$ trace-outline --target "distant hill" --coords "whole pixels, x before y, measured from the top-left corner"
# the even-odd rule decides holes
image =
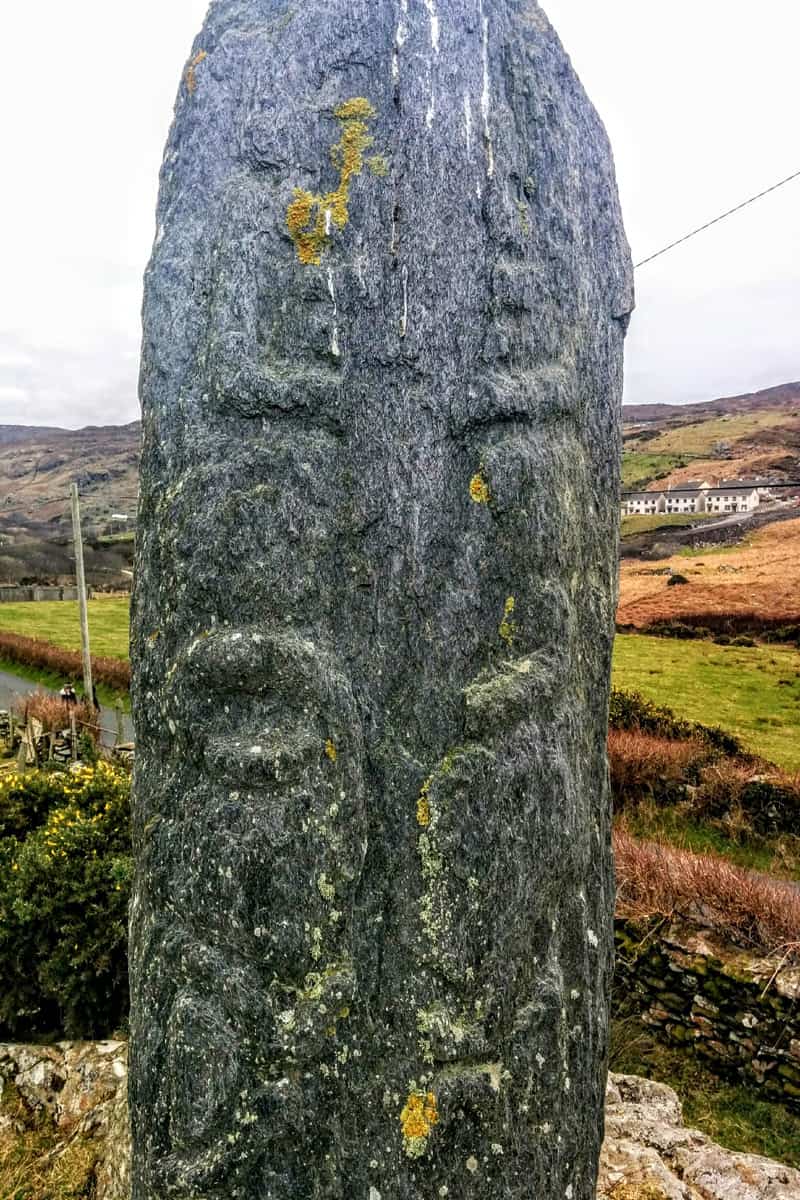
[[[130,546],[106,546],[100,539],[111,536],[116,539],[133,529],[137,502],[140,422],[119,426],[91,426],[78,430],[0,424],[0,583],[23,579],[38,580],[69,578],[74,569],[71,558],[70,483],[79,483],[83,523],[87,546],[87,569],[91,577],[94,563],[95,584],[119,582],[130,563]],[[121,521],[118,515],[128,516],[130,521]]]
[[[665,404],[625,406],[623,410],[624,428],[623,486],[625,490],[684,486],[688,480],[702,478],[716,484],[723,479],[765,477],[777,482],[800,481],[800,382],[791,382],[752,393],[682,406]]]
[[[788,408],[800,406],[800,380],[779,385],[753,393],[683,405],[660,403],[623,406],[623,418],[625,422],[648,422],[678,418],[686,422],[716,415],[755,412],[765,409]]]
[[[109,522],[113,513],[134,514],[137,494],[140,422],[119,426],[91,426],[78,430],[16,426],[0,426],[0,531],[16,527],[25,528],[46,526],[58,531],[68,519],[70,482],[77,481],[80,490],[83,514],[88,527],[94,527]]]

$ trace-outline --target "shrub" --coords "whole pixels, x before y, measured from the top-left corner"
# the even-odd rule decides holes
[[[2,806],[7,815],[7,834],[0,843],[0,1033],[16,1040],[58,1034],[73,1038],[105,1037],[121,1025],[127,1013],[127,909],[132,869],[130,849],[129,778],[125,772],[102,762],[74,773],[32,772],[2,784]]]
[[[81,681],[83,677],[81,653],[57,646],[44,640],[6,632],[0,632],[0,658],[28,666],[44,669],[75,681]],[[130,683],[130,664],[120,659],[103,656],[92,656],[93,679],[97,682],[118,690],[128,690]]]
[[[734,646],[747,647],[753,647],[757,644],[751,637],[743,635],[738,635],[732,639],[730,644]]]
[[[627,730],[611,729],[608,738],[610,775],[615,808],[621,810],[646,798],[650,798],[662,804],[682,798],[686,782],[696,782],[701,765],[708,761],[711,753],[708,744],[699,739],[675,740],[649,734],[637,729]]]
[[[652,703],[636,692],[613,688],[610,695],[609,718],[610,729],[638,730],[662,737],[681,740],[699,739],[724,756],[744,755],[743,747],[736,737],[717,727],[711,727],[678,717],[670,708]]]
[[[718,634],[713,638],[713,642],[718,645],[730,645],[731,639],[729,635],[723,634]]]
[[[771,767],[766,771],[757,773],[752,765],[745,761],[727,760],[706,767],[701,773],[700,784],[693,798],[693,804],[702,816],[729,824],[734,814],[743,816],[752,831],[762,836],[780,833],[796,833],[800,825],[800,776]]]
[[[672,637],[679,639],[698,639],[705,635],[698,630],[680,621],[659,621],[643,628],[642,632],[651,636]]]
[[[672,573],[667,580],[667,586],[684,585],[688,584],[689,582],[687,577],[679,573]]]
[[[657,843],[637,841],[622,825],[614,831],[614,848],[618,887],[616,913],[619,918],[641,922],[656,917],[671,919],[679,917],[701,922],[737,942],[767,953],[780,949],[795,959],[800,955],[800,888],[735,866],[722,858],[680,850]]]
[[[97,727],[97,717],[93,706],[84,701],[70,707],[56,695],[43,691],[36,691],[18,699],[15,704],[15,713],[22,722],[26,722],[29,717],[36,717],[42,724],[43,732],[59,732],[70,729],[70,716],[74,713],[79,732],[85,730],[95,741],[100,736]]]

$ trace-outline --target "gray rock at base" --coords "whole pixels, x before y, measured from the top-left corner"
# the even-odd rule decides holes
[[[541,9],[527,0],[308,0],[216,0],[186,68],[163,168],[156,243],[146,282],[142,384],[144,435],[133,645],[137,753],[134,816],[137,873],[131,927],[133,1196],[277,1200],[552,1197],[590,1200],[601,1139],[613,896],[604,741],[615,597],[622,341],[632,303],[630,268],[606,137]]]
[[[684,1127],[680,1102],[674,1090],[663,1084],[634,1076],[611,1075],[608,1084],[605,1139],[602,1150],[597,1200],[798,1200],[800,1196],[800,1171],[760,1156],[733,1152],[717,1145],[699,1131]]]

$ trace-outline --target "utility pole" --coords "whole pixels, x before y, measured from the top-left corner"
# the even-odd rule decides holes
[[[84,567],[83,548],[77,483],[72,482],[71,487],[71,500],[74,546],[75,550],[76,576],[80,618],[84,689],[87,701],[93,705],[94,697],[89,635],[87,596]]]

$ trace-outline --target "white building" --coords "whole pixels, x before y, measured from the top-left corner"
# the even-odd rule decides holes
[[[622,515],[648,515],[665,511],[663,494],[655,492],[644,491],[627,493],[622,498]]]
[[[765,481],[726,480],[717,485],[712,485],[706,480],[690,480],[684,484],[660,492],[654,491],[630,492],[622,495],[622,515],[684,514],[703,513],[717,514],[750,512],[759,506],[761,496],[766,490]]]
[[[737,481],[725,481],[715,488],[708,491],[706,498],[706,511],[710,513],[746,513],[754,510],[760,504],[760,494],[758,489],[750,484],[742,484]]]

